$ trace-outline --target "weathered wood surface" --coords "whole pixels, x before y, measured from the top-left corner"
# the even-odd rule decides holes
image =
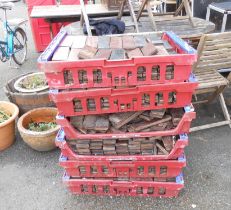
[[[224,69],[228,72],[231,72],[230,52],[231,48],[230,42],[231,38],[231,32],[224,32],[226,33],[212,34],[204,35],[202,36],[198,46],[198,58],[197,62],[193,65],[193,70],[199,83],[199,85],[196,91],[196,95],[205,94],[209,96],[204,100],[194,102],[199,103],[211,102],[219,96],[219,100],[221,107],[223,113],[226,121],[221,121],[216,123],[212,123],[192,128],[190,131],[197,131],[224,125],[229,125],[231,128],[231,123],[230,118],[226,104],[222,93],[227,85],[229,84],[229,81],[222,76],[218,71]]]
[[[193,27],[190,23],[189,19],[188,19],[184,17],[178,18],[179,17],[174,18],[170,18],[166,19],[166,17],[156,17],[155,19],[157,30],[158,31],[172,31],[178,35],[182,38],[191,38],[189,39],[199,38],[204,34],[214,31],[215,27],[215,25],[211,22],[207,22],[203,19],[193,17],[193,22],[195,23],[195,27]],[[139,32],[153,32],[152,26],[150,22],[147,17],[142,17],[140,18],[139,27]],[[65,27],[67,31],[71,33],[72,34],[83,35],[82,27],[77,23],[73,23],[66,27]],[[130,17],[122,17],[122,20],[125,21],[125,25],[127,26],[125,30],[125,33],[133,33],[135,32],[134,27],[130,27],[127,25],[131,25],[131,22]]]

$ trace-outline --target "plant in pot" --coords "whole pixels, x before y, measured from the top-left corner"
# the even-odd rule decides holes
[[[17,118],[19,111],[18,107],[14,104],[10,102],[2,101],[0,101],[0,151],[1,151],[7,148],[12,145],[15,139],[15,119]]]
[[[6,95],[11,102],[16,104],[19,108],[19,111],[20,115],[21,115],[33,109],[43,107],[53,107],[55,106],[53,102],[49,100],[49,91],[44,73],[40,72],[36,72],[38,73],[30,73],[23,75],[21,75],[8,81],[4,88],[4,91]]]
[[[55,108],[46,107],[42,108],[34,109],[26,113],[19,118],[18,123],[18,129],[23,140],[26,143],[32,148],[35,150],[40,151],[48,151],[52,150],[56,148],[55,143],[55,138],[60,128],[60,126],[56,124],[55,119],[56,121],[57,109]]]

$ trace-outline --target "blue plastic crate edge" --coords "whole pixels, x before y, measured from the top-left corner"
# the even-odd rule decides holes
[[[39,56],[38,61],[39,62],[46,62],[50,60],[53,54],[58,47],[61,42],[65,37],[67,34],[67,32],[63,30],[64,31],[60,31],[51,42],[43,53]]]
[[[195,49],[190,46],[184,41],[174,33],[172,32],[165,32],[177,45],[181,47],[181,49],[182,49],[189,54],[196,54],[197,52]]]

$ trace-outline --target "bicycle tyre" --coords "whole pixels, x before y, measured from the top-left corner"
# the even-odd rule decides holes
[[[17,52],[13,53],[12,57],[16,64],[21,65],[24,63],[27,57],[27,37],[25,31],[21,28],[16,28],[13,39],[14,46],[14,50],[16,49],[17,51],[18,45],[15,43],[18,43],[21,38],[22,43],[20,42],[19,45],[20,44],[20,48],[22,48]],[[22,56],[23,57],[18,57],[19,53],[23,53]]]

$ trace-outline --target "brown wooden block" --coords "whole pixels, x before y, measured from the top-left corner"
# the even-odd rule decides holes
[[[130,125],[132,126],[129,127],[131,127],[136,131],[138,132],[139,131],[143,130],[147,128],[149,128],[153,126],[155,126],[161,123],[169,121],[172,119],[171,116],[167,115],[162,119],[158,120],[153,120],[150,122],[144,122]]]
[[[156,55],[158,52],[157,48],[150,42],[146,44],[145,45],[142,49],[141,47],[141,50],[144,56],[147,56]]]
[[[106,36],[99,36],[98,39],[98,49],[109,49],[110,47],[110,37]]]
[[[165,148],[158,143],[156,143],[157,148],[165,155],[168,155],[170,153],[166,150],[165,149]]]
[[[72,48],[78,48],[79,49],[84,47],[86,42],[86,38],[88,37],[85,36],[75,36],[75,39],[72,45]]]
[[[86,45],[85,46],[85,47],[80,50],[79,53],[79,59],[92,59],[95,55],[97,51],[97,49],[93,47]]]
[[[162,119],[164,117],[166,110],[167,109],[158,109],[156,110],[152,110],[150,113],[150,117],[153,118],[157,118]]]
[[[115,145],[116,143],[116,139],[105,139],[104,141],[103,139],[103,144],[106,145]]]
[[[78,58],[79,54],[79,53],[81,49],[78,49],[72,48],[70,51],[68,58],[68,61],[74,61],[79,60],[79,56]]]
[[[161,55],[169,55],[168,51],[163,47],[165,46],[156,46],[156,47],[158,51],[158,53],[156,54]]]
[[[95,130],[97,131],[101,131],[106,132],[109,128],[109,120],[107,118],[103,117],[97,117],[96,123],[95,126]]]
[[[174,108],[176,109],[172,109],[171,108],[170,113],[172,117],[172,121],[174,126],[177,126],[180,121],[182,118],[184,114],[184,110],[181,108]]]
[[[111,50],[109,49],[99,49],[94,57],[96,59],[109,59],[110,55],[111,55]]]
[[[123,48],[122,41],[122,37],[112,36],[110,40],[110,48],[113,49],[119,49]]]
[[[98,46],[98,37],[96,36],[88,36],[86,41],[86,45],[90,46],[94,48],[97,48]]]
[[[70,122],[72,125],[73,126],[78,129],[83,127],[83,124],[84,116],[72,116],[74,117],[70,117]]]
[[[123,49],[130,50],[135,49],[136,48],[135,43],[133,36],[123,36],[122,39],[122,45]]]
[[[146,38],[143,36],[134,36],[134,38],[135,46],[139,48],[140,47],[146,46],[144,45],[148,42],[146,42]]]
[[[125,50],[121,49],[113,49],[111,53],[110,60],[124,60],[126,58],[125,54]]]
[[[143,55],[140,49],[138,48],[135,49],[127,52],[128,59],[129,57],[130,59],[134,57],[142,57]]]
[[[54,53],[53,58],[52,56],[52,61],[63,61],[67,60],[69,55],[70,49],[69,47],[58,47]]]
[[[142,111],[140,112],[129,112],[125,113],[111,114],[109,117],[109,119],[113,126],[117,129],[121,128],[124,125],[128,123],[135,118],[139,116],[142,112]]]
[[[143,112],[140,116],[139,114],[139,118],[146,121],[150,122],[152,119],[150,117],[149,112]]]
[[[173,146],[173,141],[171,136],[164,136],[162,139],[162,141],[166,150],[169,152],[172,150]]]
[[[88,129],[86,130],[95,129],[96,122],[97,118],[95,115],[87,115],[89,116],[85,116],[83,123],[83,128]]]

